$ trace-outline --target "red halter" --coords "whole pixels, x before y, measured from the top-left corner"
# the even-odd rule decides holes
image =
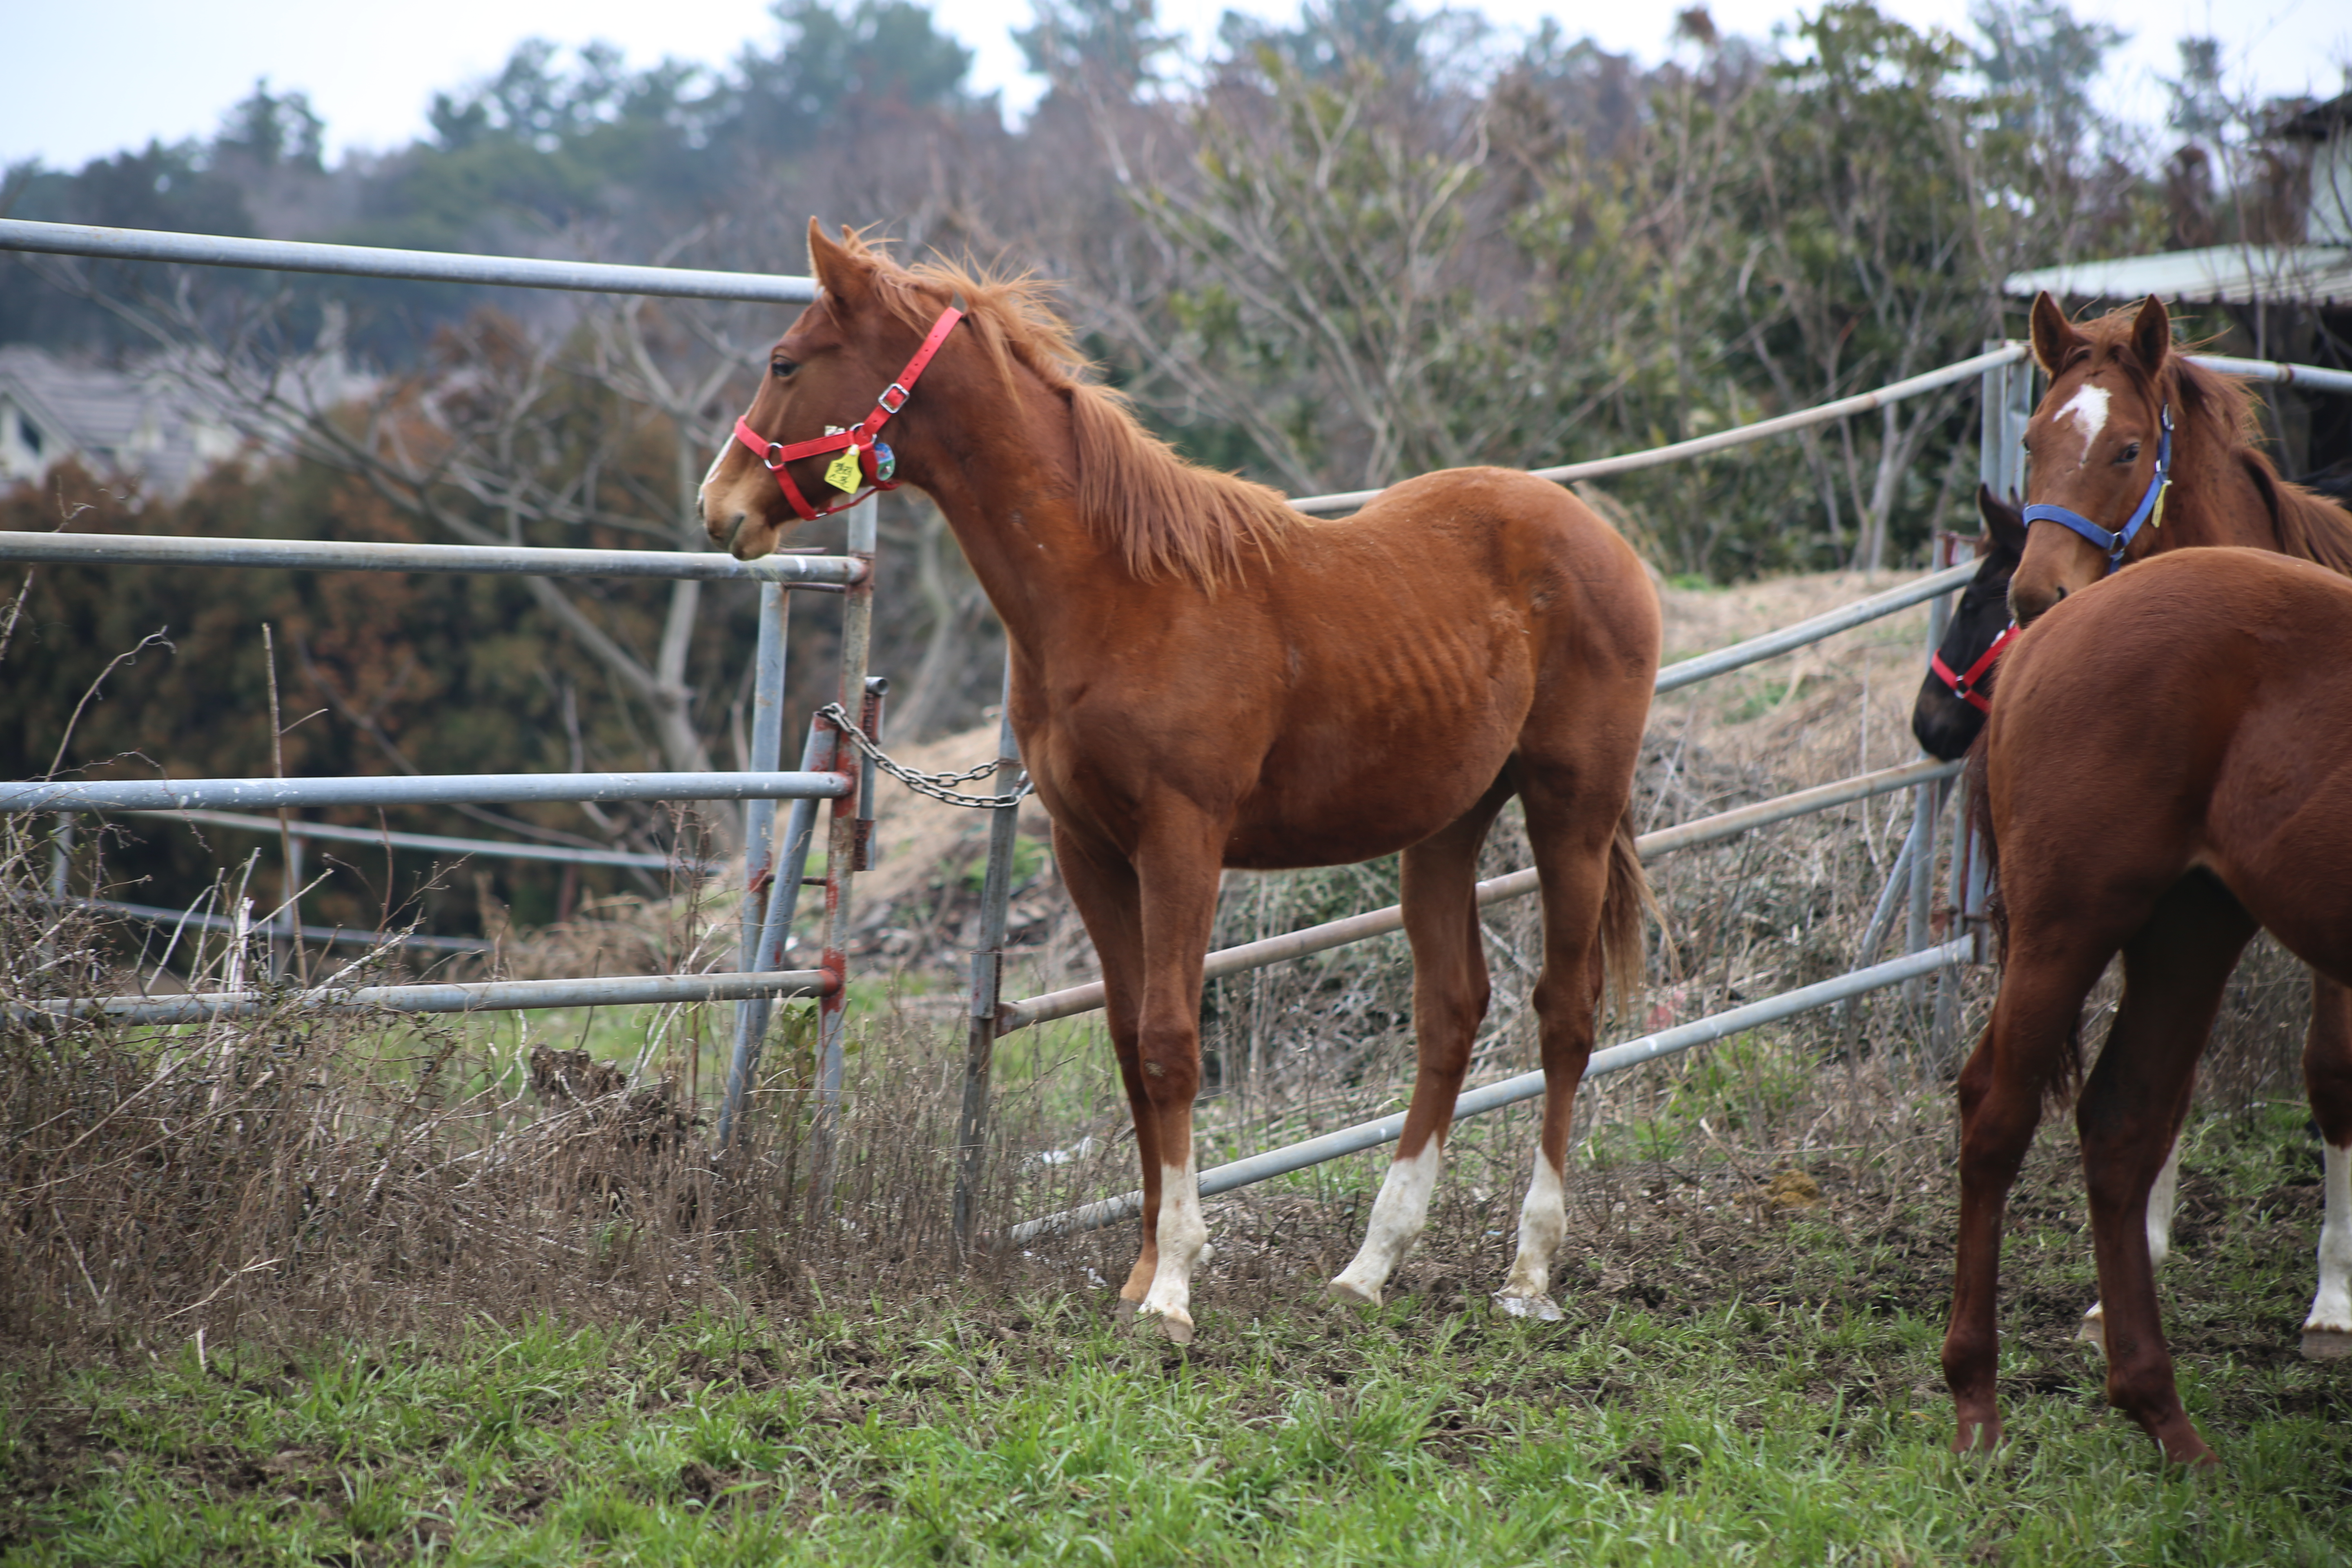
[[[960,302],[944,310],[897,379],[877,398],[875,411],[849,429],[788,445],[772,442],[760,436],[742,416],[735,423],[733,437],[759,456],[776,479],[784,497],[803,521],[810,521],[859,503],[875,490],[894,489],[895,457],[877,437],[881,426],[903,407],[919,376],[964,312]],[[812,508],[788,472],[788,465],[799,458],[850,449],[857,454],[858,474],[868,482],[822,508]]]
[[[2021,628],[2013,622],[2000,634],[1992,643],[1964,673],[1955,674],[1938,651],[1931,656],[1931,671],[1950,688],[1952,693],[1983,712],[1990,712],[1990,701],[1979,689],[1982,679],[1988,674],[2007,645],[2019,634]]]

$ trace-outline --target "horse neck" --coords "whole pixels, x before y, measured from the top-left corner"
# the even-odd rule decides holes
[[[2174,463],[2174,493],[2167,499],[2164,529],[2174,535],[2168,546],[2240,546],[2279,552],[2285,550],[2269,506],[2241,459],[2241,443],[2215,411],[2207,408],[2182,419],[2178,436],[2180,450]]]
[[[1077,488],[1066,400],[1024,376],[1015,396],[992,387],[986,396],[962,396],[942,401],[939,435],[909,447],[901,458],[905,477],[937,503],[1013,646],[1028,657],[1051,657],[1072,608],[1128,574],[1088,529],[1075,502]]]

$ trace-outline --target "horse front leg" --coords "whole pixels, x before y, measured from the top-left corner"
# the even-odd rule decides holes
[[[1161,1184],[1159,1122],[1144,1073],[1139,1036],[1143,970],[1139,887],[1132,867],[1121,853],[1082,838],[1055,824],[1053,834],[1057,866],[1098,957],[1106,991],[1106,1019],[1129,1106],[1141,1168],[1142,1199],[1139,1255],[1119,1291],[1118,1310],[1131,1315],[1146,1294],[1158,1268],[1158,1229]]]
[[[1155,1268],[1139,1307],[1139,1317],[1158,1323],[1169,1340],[1182,1345],[1194,1338],[1189,1295],[1194,1268],[1211,1257],[1200,1200],[1192,1144],[1193,1109],[1201,1077],[1199,1023],[1203,960],[1213,927],[1227,826],[1184,804],[1166,805],[1147,815],[1146,835],[1136,858],[1140,896],[1141,977],[1137,1042],[1142,1084],[1155,1133],[1158,1184]]]

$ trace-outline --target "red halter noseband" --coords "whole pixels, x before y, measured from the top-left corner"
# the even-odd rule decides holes
[[[1945,661],[1939,650],[1931,656],[1931,670],[1948,687],[1952,693],[1983,712],[1990,712],[1990,701],[1979,689],[1982,679],[1990,671],[2007,645],[2019,635],[2021,629],[2013,621],[1972,664],[1964,673],[1955,674]]]
[[[965,313],[960,301],[945,309],[896,380],[877,398],[876,410],[849,429],[788,445],[769,441],[750,426],[747,417],[740,416],[734,426],[733,438],[755,453],[775,478],[782,494],[803,521],[810,521],[859,503],[874,490],[894,489],[895,458],[888,447],[877,439],[880,428],[905,405],[914,385],[949,333]],[[839,462],[827,469],[827,479],[845,493],[823,508],[812,508],[788,472],[788,464],[801,458],[838,451],[855,451],[856,469],[849,477],[865,479],[866,485],[854,489],[834,479]]]

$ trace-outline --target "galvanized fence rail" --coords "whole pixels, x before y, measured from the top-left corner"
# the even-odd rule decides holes
[[[223,807],[678,800],[747,801],[743,965],[732,974],[604,977],[591,980],[312,988],[171,998],[86,998],[35,1010],[104,1014],[136,1023],[173,1023],[285,1007],[432,1011],[739,1001],[738,1070],[730,1075],[730,1121],[757,1059],[758,1036],[742,1047],[743,1021],[783,996],[816,996],[824,1012],[823,1099],[839,1094],[848,894],[862,824],[870,826],[872,783],[826,726],[817,727],[800,771],[782,770],[779,744],[788,587],[845,595],[842,701],[864,695],[876,539],[870,506],[850,512],[848,554],[835,557],[788,552],[747,563],[720,553],[240,539],[199,539],[0,532],[0,561],[65,565],[157,565],[751,581],[762,584],[754,680],[757,723],[750,766],[739,772],[215,780],[43,780],[0,784],[0,810],[59,812],[113,810],[198,814]],[[812,300],[816,286],[807,278],[310,244],[0,219],[0,249],[129,260],[777,304]],[[795,801],[794,821],[813,822],[817,801],[833,802],[835,852],[825,866],[824,968],[799,972],[754,962],[765,930],[789,924],[802,870],[796,860],[788,889],[774,873],[773,801]],[[617,853],[402,836],[406,847],[635,866]],[[209,928],[221,917],[122,907],[120,911]],[[289,918],[254,934],[301,937]],[[346,830],[390,846],[391,836]]]

